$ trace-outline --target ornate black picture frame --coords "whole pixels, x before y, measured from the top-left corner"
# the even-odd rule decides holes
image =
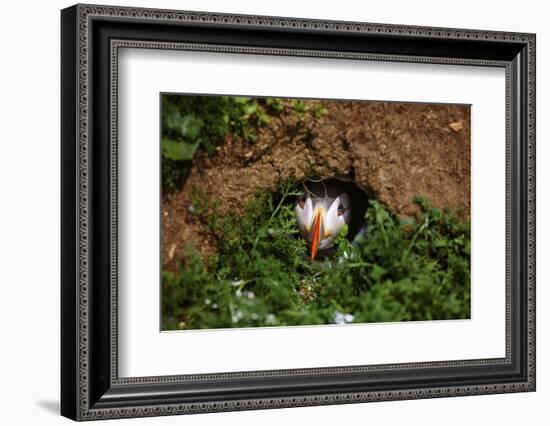
[[[517,33],[327,21],[84,5],[76,5],[61,12],[62,86],[62,181],[61,386],[61,414],[75,420],[85,420],[330,404],[513,392],[535,391],[535,35]],[[368,60],[502,67],[506,72],[507,145],[506,184],[506,320],[506,354],[505,358],[420,363],[373,365],[174,376],[119,378],[117,360],[117,127],[117,52],[120,47],[171,49]]]

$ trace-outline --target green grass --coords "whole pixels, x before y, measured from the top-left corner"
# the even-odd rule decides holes
[[[187,245],[176,272],[163,271],[162,308],[163,329],[194,329],[342,323],[354,323],[470,318],[470,221],[460,219],[449,211],[436,210],[425,200],[417,199],[422,211],[417,218],[401,221],[386,210],[375,200],[371,200],[366,217],[367,231],[352,244],[342,234],[338,237],[335,257],[322,261],[309,261],[305,242],[297,237],[297,225],[291,200],[295,194],[293,184],[285,183],[278,196],[260,194],[247,208],[243,216],[229,216],[222,222],[217,215],[215,204],[195,193],[196,214],[218,239],[218,253],[205,261],[192,246]]]

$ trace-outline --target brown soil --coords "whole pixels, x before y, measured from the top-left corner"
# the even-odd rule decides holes
[[[461,209],[468,215],[470,207],[470,110],[469,106],[349,101],[323,102],[329,114],[317,119],[313,111],[320,101],[306,101],[311,110],[299,119],[290,107],[271,119],[270,123],[260,131],[257,141],[253,144],[228,136],[215,155],[197,154],[191,171],[182,188],[163,197],[163,238],[162,245],[165,267],[171,269],[183,243],[191,243],[204,255],[208,256],[216,249],[214,240],[192,212],[191,192],[193,188],[219,202],[221,215],[233,210],[240,212],[245,204],[260,190],[275,191],[282,181],[291,178],[299,181],[309,177],[351,176],[356,184],[398,216],[414,216],[420,209],[414,201],[416,196],[427,197],[435,207]]]

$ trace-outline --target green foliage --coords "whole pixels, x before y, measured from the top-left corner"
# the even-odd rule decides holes
[[[247,208],[243,217],[232,215],[220,220],[214,203],[194,193],[196,213],[218,239],[218,251],[206,263],[192,246],[188,246],[176,273],[163,272],[163,329],[185,329],[366,322],[469,318],[470,312],[470,232],[469,221],[459,219],[450,212],[433,208],[426,200],[417,199],[423,211],[417,218],[400,221],[386,210],[376,200],[371,200],[366,218],[367,230],[351,243],[346,237],[346,226],[336,240],[336,254],[328,260],[311,262],[308,257],[306,244],[297,234],[297,225],[291,201],[295,194],[293,185],[285,183],[278,197],[262,193]]]
[[[177,142],[171,139],[166,138],[162,140],[162,144],[163,156],[171,160],[192,160],[195,152],[199,145],[197,142],[193,143],[185,143]]]
[[[296,99],[292,101],[292,108],[298,117],[301,118],[305,115],[306,112],[310,111],[310,107],[302,100]],[[312,109],[316,119],[320,119],[328,114],[328,110],[323,106],[323,103],[317,103]]]
[[[209,154],[213,154],[226,135],[231,133],[247,142],[251,143],[255,141],[257,137],[258,128],[269,122],[269,111],[277,112],[282,105],[281,100],[275,98],[264,100],[246,97],[216,96],[200,96],[162,95],[162,141],[163,169],[162,173],[163,187],[167,189],[172,189],[176,187],[182,174],[189,169],[191,161],[198,149],[203,149]]]

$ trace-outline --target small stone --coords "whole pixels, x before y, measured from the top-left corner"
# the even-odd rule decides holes
[[[458,133],[459,132],[464,128],[464,123],[461,119],[460,121],[454,122],[449,124],[449,126],[453,131]]]
[[[176,244],[172,244],[169,250],[168,256],[170,260],[172,260],[175,254],[175,251],[177,247]]]

